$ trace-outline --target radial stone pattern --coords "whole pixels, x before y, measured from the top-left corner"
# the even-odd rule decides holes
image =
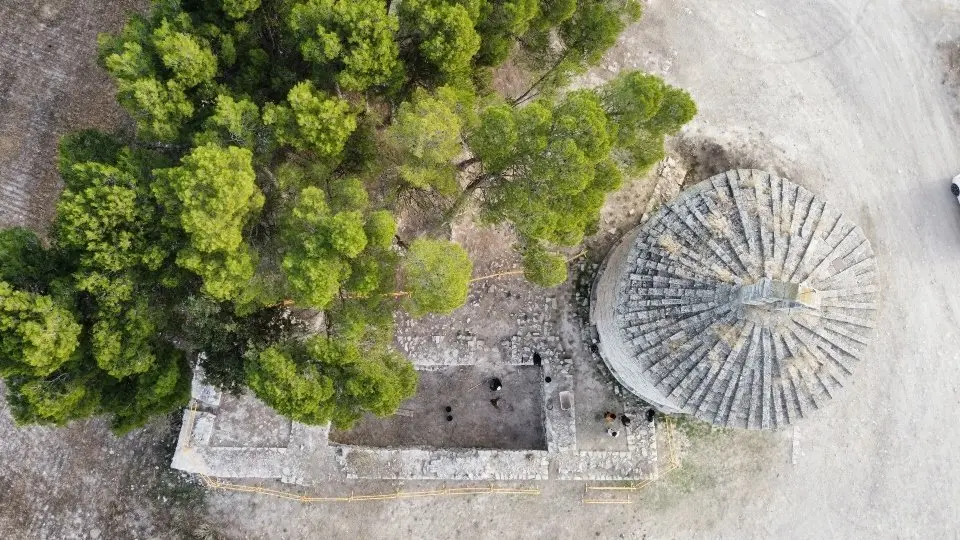
[[[687,190],[622,239],[604,263],[593,289],[591,316],[599,334],[600,353],[620,384],[664,412],[688,413],[718,426],[777,429],[822,406],[840,389],[869,342],[875,314],[876,268],[870,244],[859,228],[801,186],[760,170],[737,170],[717,175]]]

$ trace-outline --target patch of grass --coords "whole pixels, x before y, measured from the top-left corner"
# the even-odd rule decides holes
[[[673,419],[675,428],[678,431],[692,442],[699,439],[723,436],[732,433],[732,429],[718,427],[690,416],[680,416]]]

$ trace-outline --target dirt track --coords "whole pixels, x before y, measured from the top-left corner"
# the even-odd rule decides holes
[[[695,2],[691,0],[652,0],[643,19],[604,64],[612,69],[637,67],[665,75],[671,83],[690,89],[702,112],[684,134],[685,141],[710,141],[731,152],[731,161],[763,165],[815,191],[863,227],[877,252],[884,291],[876,342],[853,383],[830,407],[799,425],[797,445],[793,446],[794,433],[715,435],[698,439],[684,468],[662,486],[642,493],[630,506],[580,506],[581,484],[544,484],[542,497],[516,500],[490,497],[433,499],[331,506],[310,506],[247,495],[213,496],[212,516],[225,536],[243,538],[367,537],[372,538],[619,538],[783,538],[952,537],[960,527],[960,455],[960,429],[954,427],[960,392],[960,299],[953,284],[960,273],[960,208],[947,191],[949,178],[960,171],[960,140],[955,105],[943,83],[944,66],[937,44],[960,39],[960,9],[946,0],[895,0]]]

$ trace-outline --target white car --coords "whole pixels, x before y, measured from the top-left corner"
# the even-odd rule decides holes
[[[956,175],[958,176],[953,177],[951,185],[951,192],[960,202],[960,175]]]

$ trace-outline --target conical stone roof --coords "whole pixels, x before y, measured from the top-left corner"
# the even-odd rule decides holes
[[[627,234],[609,255],[595,282],[591,315],[598,331],[601,356],[622,385],[663,411],[688,413],[715,425],[752,428],[779,428],[824,405],[845,383],[869,343],[875,314],[876,270],[872,249],[862,230],[805,189],[785,179],[757,170],[734,170],[713,177],[681,193],[644,224]]]

